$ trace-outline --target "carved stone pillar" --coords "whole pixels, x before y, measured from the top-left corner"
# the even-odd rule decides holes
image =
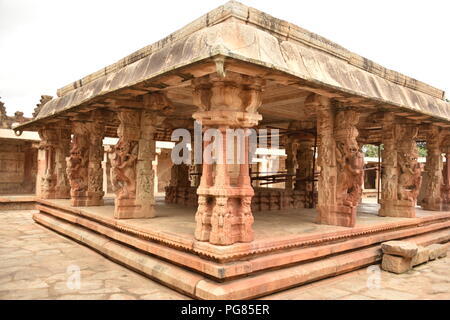
[[[294,191],[293,195],[294,199],[294,208],[314,208],[312,189],[313,185],[312,181],[313,177],[313,142],[305,136],[301,136],[297,142],[296,153],[296,159],[297,167],[296,171]]]
[[[440,128],[435,126],[431,126],[428,132],[426,144],[427,148],[427,154],[426,163],[424,171],[425,175],[427,176],[425,190],[425,196],[422,201],[421,205],[423,209],[430,210],[441,211],[443,208],[443,201],[441,193],[441,189],[443,184],[443,165],[441,147],[442,139],[443,135]]]
[[[144,97],[143,109],[136,109],[120,108],[117,114],[120,121],[120,124],[117,132],[120,139],[110,155],[111,163],[111,177],[112,185],[116,195],[114,217],[118,219],[137,218],[150,218],[155,216],[154,207],[154,173],[152,162],[155,158],[156,150],[154,136],[156,130],[156,126],[161,124],[165,118],[162,115],[168,112],[170,108],[170,101],[163,95],[158,93],[154,93]]]
[[[230,245],[237,242],[249,242],[253,240],[251,200],[254,194],[249,175],[249,140],[247,135],[237,143],[244,157],[243,162],[239,164],[238,175],[234,185],[231,181],[229,172],[237,165],[227,163],[227,150],[238,150],[228,145],[227,129],[244,129],[254,127],[262,117],[256,112],[261,104],[261,96],[263,83],[263,79],[244,76],[228,72],[224,78],[214,74],[193,80],[194,92],[194,103],[201,109],[192,116],[201,123],[204,130],[216,128],[213,145],[217,147],[216,153],[217,163],[211,164],[205,156],[207,150],[212,142],[204,142],[203,164],[201,181],[197,191],[198,197],[198,207],[196,215],[196,222],[195,239],[219,245]]]
[[[105,128],[100,119],[100,115],[95,112],[91,114],[89,119],[75,119],[72,123],[72,130],[73,136],[70,151],[70,155],[67,159],[67,174],[70,183],[71,189],[70,193],[72,206],[99,206],[103,205],[103,174],[102,163],[104,150],[102,140],[103,142]]]
[[[293,181],[296,173],[296,156],[297,156],[295,140],[291,137],[290,136],[287,140],[285,150],[287,156],[285,161],[285,165],[288,176],[287,176],[285,184],[285,189],[288,190],[292,190],[294,185]]]
[[[40,157],[38,166],[39,170],[38,174],[39,180],[39,190],[38,195],[44,199],[68,199],[70,196],[69,192],[70,190],[66,173],[66,168],[65,159],[68,155],[70,136],[70,131],[64,128],[54,127],[46,127],[39,130],[39,133],[41,140],[39,147],[40,151]]]
[[[382,140],[384,147],[382,154],[383,175],[382,176],[382,193],[380,201],[380,207],[379,216],[406,217],[415,217],[415,207],[421,183],[421,170],[418,161],[418,153],[415,139],[419,130],[415,124],[401,123],[396,121],[394,113],[386,112],[383,122],[383,133]]]
[[[449,163],[450,159],[450,142],[448,138],[448,137],[444,139],[443,148],[443,153],[445,153],[446,160],[443,166],[442,174],[443,178],[443,182],[441,190],[441,196],[443,204],[443,210],[447,210],[446,211],[450,210],[450,167]]]
[[[356,126],[359,120],[359,114],[353,110],[340,110],[336,112],[327,98],[312,94],[305,102],[306,107],[312,107],[316,109],[317,115],[317,132],[320,143],[318,150],[318,165],[321,169],[318,184],[318,223],[351,227],[355,226],[357,206],[361,198],[364,173],[364,160],[363,155],[360,151],[356,140],[358,133]]]

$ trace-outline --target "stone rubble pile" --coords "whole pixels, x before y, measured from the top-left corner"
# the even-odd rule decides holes
[[[438,258],[444,258],[447,254],[447,245],[439,244],[428,245],[427,247],[419,246],[413,243],[404,241],[390,241],[382,243],[381,248],[383,253],[381,269],[398,274],[406,272],[415,266]]]

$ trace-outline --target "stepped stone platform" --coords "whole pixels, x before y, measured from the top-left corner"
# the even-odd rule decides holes
[[[31,209],[35,209],[36,205],[36,196],[33,194],[27,194],[21,195],[15,194],[13,195],[0,195],[0,210],[10,210]]]
[[[359,207],[356,226],[352,228],[315,224],[314,219],[316,214],[314,209],[305,209],[257,212],[254,225],[255,239],[252,243],[239,243],[228,246],[219,246],[195,240],[193,236],[195,225],[195,209],[174,205],[167,205],[157,200],[156,211],[158,217],[151,219],[114,220],[113,199],[106,199],[103,207],[70,207],[70,200],[38,200],[37,212],[33,217],[36,222],[92,248],[109,258],[194,298],[205,299],[250,299],[347,272],[379,262],[381,258],[380,243],[390,240],[399,239],[415,242],[420,245],[449,242],[450,238],[450,212],[436,212],[417,209],[417,218],[377,217],[378,204],[364,204]]]

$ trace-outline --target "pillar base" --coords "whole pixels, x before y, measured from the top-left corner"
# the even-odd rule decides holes
[[[71,206],[75,207],[94,206],[103,206],[104,204],[103,197],[104,193],[77,192],[72,192],[70,193],[71,197]]]
[[[410,200],[385,200],[381,199],[380,202],[381,207],[379,211],[379,216],[388,217],[398,217],[411,218],[415,218],[416,214],[415,213],[415,203]]]
[[[132,219],[147,218],[151,218],[155,217],[154,205],[148,204],[143,205],[137,204],[135,199],[115,199],[115,205],[114,218],[119,219]]]
[[[252,187],[228,187],[226,188],[214,187],[208,188],[199,188],[197,192],[199,196],[199,204],[196,216],[196,223],[195,238],[200,241],[209,241],[209,243],[217,245],[230,245],[239,242],[251,242],[254,238],[254,233],[252,229],[252,225],[254,220],[251,210],[251,200],[254,193]]]
[[[443,202],[441,198],[424,198],[422,201],[421,206],[424,210],[437,211],[442,211],[444,210],[444,206]]]
[[[342,206],[318,206],[317,209],[318,212],[317,223],[322,224],[341,226],[348,227],[354,227],[356,222],[356,215],[357,209],[356,207]]]

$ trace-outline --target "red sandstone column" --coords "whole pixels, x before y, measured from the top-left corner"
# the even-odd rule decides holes
[[[251,202],[254,192],[250,184],[248,156],[249,147],[247,141],[241,147],[245,149],[245,163],[239,166],[239,174],[236,184],[232,183],[228,172],[234,164],[226,163],[227,156],[227,129],[250,128],[256,125],[261,118],[257,111],[261,103],[261,96],[263,83],[263,79],[248,77],[233,73],[228,73],[224,78],[214,74],[193,80],[194,92],[194,102],[200,110],[192,116],[205,127],[217,129],[216,141],[215,146],[220,146],[222,150],[216,150],[222,161],[213,165],[205,163],[205,151],[203,155],[203,173],[197,193],[199,197],[199,202],[196,217],[197,224],[195,234],[196,240],[205,241],[219,245],[230,245],[237,242],[249,242],[253,240]],[[232,146],[228,146],[229,150],[237,150]]]
[[[443,200],[443,210],[449,210],[450,208],[450,167],[449,163],[450,159],[450,149],[448,145],[447,146],[448,142],[446,141],[445,145],[443,147],[446,159],[446,161],[443,167],[443,184],[441,190],[441,196]]]
[[[396,119],[394,113],[386,112],[383,123],[383,133],[382,140],[384,147],[382,155],[383,166],[382,185],[382,195],[381,193],[379,216],[406,217],[411,218],[415,217],[415,207],[421,184],[421,170],[418,161],[418,153],[415,138],[417,137],[418,129],[416,124],[412,123],[402,122]]]
[[[441,190],[443,183],[443,165],[441,148],[442,138],[442,133],[440,128],[432,125],[428,130],[426,147],[427,145],[427,155],[425,169],[424,173],[427,177],[425,191],[425,196],[421,203],[422,209],[429,210],[441,211],[443,207],[443,200],[441,196]]]
[[[317,115],[317,132],[320,143],[318,151],[318,165],[321,169],[318,184],[318,204],[317,208],[318,214],[317,223],[351,227],[355,226],[357,206],[362,195],[363,173],[364,159],[357,142],[358,131],[356,127],[359,117],[356,111],[349,109],[334,110],[328,98],[312,94],[305,102],[306,108],[315,108]]]
[[[67,159],[67,174],[70,183],[71,189],[70,193],[72,206],[102,206],[104,193],[103,188],[103,172],[102,168],[103,152],[103,141],[105,128],[100,112],[92,112],[91,114],[74,119],[72,123],[72,132],[73,134],[70,151],[70,155]]]
[[[55,124],[51,127],[45,127],[39,130],[41,141],[39,145],[38,160],[38,180],[37,193],[38,197],[45,199],[65,199],[69,198],[69,188],[66,175],[65,158],[68,154],[68,149],[70,138],[70,131]]]
[[[117,133],[118,133],[119,140],[110,156],[111,162],[111,180],[116,196],[114,217],[118,219],[143,218],[151,218],[155,216],[154,207],[154,173],[152,162],[155,157],[155,143],[154,136],[157,126],[162,124],[165,118],[164,116],[171,110],[171,103],[165,96],[159,93],[153,93],[148,95],[144,96],[142,109],[120,108],[118,112],[118,116],[120,123]]]

